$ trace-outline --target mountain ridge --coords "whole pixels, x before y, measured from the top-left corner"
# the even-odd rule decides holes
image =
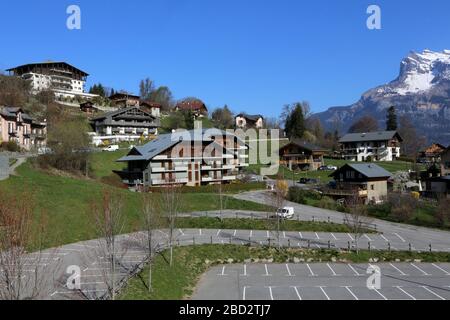
[[[314,117],[320,120],[326,129],[338,129],[344,134],[354,121],[363,116],[370,115],[377,119],[380,129],[384,129],[387,109],[391,106],[396,106],[397,117],[408,116],[416,127],[419,134],[425,136],[429,142],[435,142],[450,146],[450,49],[439,52],[425,50],[421,53],[411,52],[401,61],[399,74],[397,78],[386,84],[381,85],[364,92],[361,97],[356,103],[346,106],[332,106],[326,111],[315,114]]]

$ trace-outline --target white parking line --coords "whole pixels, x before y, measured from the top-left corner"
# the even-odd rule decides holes
[[[266,272],[264,276],[271,276],[271,274],[269,274],[267,264],[263,265],[265,266],[265,272]]]
[[[318,275],[314,274],[310,266],[308,265],[310,264],[306,264],[307,268],[309,269],[310,275],[311,276],[313,276],[314,277]]]
[[[272,301],[274,300],[272,291],[272,287],[271,286],[267,287],[269,288],[270,297]]]
[[[396,235],[402,242],[406,242],[405,239],[402,238],[399,234],[395,233],[393,234]]]
[[[221,231],[221,230],[220,228],[217,232],[216,236],[218,237],[220,235]]]
[[[371,238],[368,238],[370,237],[366,234],[363,235],[368,239],[368,241],[372,242]]]
[[[299,300],[302,300],[302,298],[297,288],[298,287],[293,286],[292,288],[294,289]]]
[[[348,286],[344,286],[345,289],[353,296],[355,300],[359,300],[359,298],[349,289],[352,287]]]
[[[420,286],[437,297],[442,300],[445,300],[445,298],[444,298],[433,291],[427,287],[425,286]]]
[[[270,237],[269,231],[266,231],[267,238],[271,238]]]
[[[317,232],[315,232],[315,237],[316,235],[317,240],[320,240],[320,238]]]
[[[302,240],[303,238],[303,236],[301,232],[299,232],[299,235]]]
[[[406,274],[398,268],[391,263],[390,262],[390,266],[394,268],[396,270],[403,276],[407,276],[407,274]]]
[[[432,264],[432,265],[446,274],[446,275],[450,275],[450,273],[437,265],[433,263]]]
[[[200,228],[199,230],[199,234],[201,237],[202,233],[202,230]]]
[[[234,230],[233,237],[235,237],[237,233],[237,230]]]
[[[246,288],[248,287],[244,286],[243,291],[243,301],[247,300],[246,299]]]
[[[408,296],[413,300],[417,300],[416,298],[407,292],[403,289],[402,288],[401,286],[396,286],[397,290],[398,289]]]
[[[182,236],[184,236],[185,235],[183,231],[181,230],[183,229],[178,229]]]
[[[384,300],[389,300],[375,288],[373,290],[379,294]]]
[[[326,296],[327,300],[331,300],[329,296],[327,294],[323,288],[325,287],[321,286],[318,286],[318,289],[319,287],[325,296]]]
[[[327,263],[327,267],[331,270],[333,276],[342,276],[337,274],[336,273],[332,268],[329,263]]]
[[[287,263],[286,266],[286,267],[288,274],[287,276],[293,277],[296,276],[292,274],[288,265]]]
[[[382,234],[380,234],[380,238],[381,237],[387,242],[389,242],[389,240]]]
[[[225,270],[226,268],[224,265],[222,268],[222,273],[217,275],[220,276],[227,276],[227,274],[225,274]]]
[[[348,232],[347,234],[352,241],[354,241],[354,239]]]
[[[421,273],[425,276],[431,276],[431,274],[429,274],[414,264],[412,263],[409,264],[412,266],[421,272],[423,272]]]
[[[331,235],[334,239],[334,240],[338,240],[338,239],[332,232]]]
[[[348,264],[349,268],[354,272],[356,276],[362,276],[363,274],[358,273],[358,271],[350,264]]]
[[[251,238],[253,235],[253,230],[250,230],[250,234],[249,237]]]
[[[244,264],[244,273],[240,275],[243,276],[247,276],[247,266],[248,265]]]
[[[283,237],[286,238],[286,234],[284,230],[283,233]]]

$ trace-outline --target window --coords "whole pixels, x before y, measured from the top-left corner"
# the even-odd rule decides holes
[[[375,190],[375,185],[373,184],[371,185],[370,186],[370,190]]]

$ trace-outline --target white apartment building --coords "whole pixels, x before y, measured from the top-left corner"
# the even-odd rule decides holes
[[[378,131],[380,132],[356,133],[348,134],[341,138],[339,142],[341,146],[342,155],[345,160],[361,162],[370,161],[393,161],[400,157],[400,145],[403,140],[396,131]]]
[[[98,96],[89,93],[85,93],[85,85],[88,75],[87,73],[65,62],[46,62],[42,63],[36,63],[23,65],[6,70],[12,75],[20,77],[31,82],[31,88],[34,93],[37,93],[46,90],[52,90],[55,94],[56,98],[70,98],[81,97],[89,99]]]

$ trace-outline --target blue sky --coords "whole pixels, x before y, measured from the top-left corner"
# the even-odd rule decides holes
[[[409,1],[405,0],[384,1],[378,0],[318,0],[312,1],[290,0],[91,0],[38,0],[0,1],[0,40],[0,70],[25,63],[49,60],[64,60],[90,73],[89,84],[100,82],[108,86],[137,93],[139,80],[148,76],[159,85],[169,85],[175,97],[198,96],[211,108],[228,104],[235,112],[262,113],[268,116],[278,116],[283,104],[303,100],[309,101],[314,111],[320,111],[332,106],[352,104],[365,90],[394,79],[398,74],[401,59],[411,51],[450,49],[450,20],[448,16],[450,5],[448,0]],[[380,5],[382,12],[382,30],[371,31],[366,28],[366,9],[371,4]],[[82,29],[71,31],[66,28],[66,8],[72,4],[80,5],[82,15]]]

